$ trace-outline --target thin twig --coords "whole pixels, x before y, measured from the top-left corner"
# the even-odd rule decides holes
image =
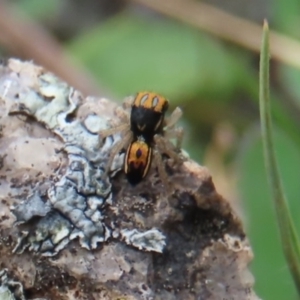
[[[172,17],[185,23],[215,35],[220,38],[259,53],[261,41],[261,26],[246,20],[229,14],[210,5],[198,1],[188,0],[132,0],[132,1],[148,7],[156,11]],[[272,58],[289,65],[300,68],[300,43],[295,40],[278,33],[271,31],[270,33],[271,51]]]

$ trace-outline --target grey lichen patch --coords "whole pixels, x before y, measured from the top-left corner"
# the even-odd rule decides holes
[[[30,75],[35,75],[31,88],[22,88],[22,79],[25,78],[26,72],[33,72],[32,68],[19,69],[15,61],[11,61],[9,65],[14,71],[16,67],[21,74],[17,79],[21,78],[18,98],[10,91],[17,83],[15,77],[9,76],[4,80],[2,97],[9,108],[8,113],[12,115],[25,115],[31,117],[47,128],[62,141],[62,147],[56,151],[65,152],[68,160],[63,173],[56,174],[56,182],[49,183],[48,188],[41,193],[41,187],[37,184],[33,195],[29,195],[20,201],[12,210],[17,219],[17,223],[23,223],[35,218],[35,224],[34,229],[27,230],[26,226],[19,238],[15,251],[20,253],[27,249],[42,252],[45,256],[54,255],[73,239],[78,238],[81,246],[87,249],[95,249],[99,244],[108,240],[112,235],[111,224],[105,224],[103,211],[111,202],[111,184],[108,177],[104,173],[105,164],[110,153],[112,147],[121,137],[117,134],[102,140],[97,133],[107,127],[107,118],[92,114],[88,114],[82,119],[75,118],[77,110],[83,102],[82,95],[66,85],[49,73],[38,72]],[[164,242],[162,242],[163,234],[150,228],[143,233],[146,237],[125,238],[126,243],[143,250],[150,251],[162,251]],[[117,155],[112,165],[112,172],[120,170],[123,163],[123,155]],[[36,217],[42,217],[38,221]],[[44,153],[43,149],[38,149]],[[15,153],[14,158],[18,157]]]
[[[79,93],[42,68],[16,60],[9,60],[7,64],[0,67],[0,126],[1,130],[0,149],[0,268],[7,268],[18,280],[29,299],[41,297],[48,299],[142,299],[146,300],[161,299],[257,299],[253,291],[253,279],[247,268],[252,258],[252,253],[240,221],[228,203],[217,193],[208,170],[189,160],[185,161],[183,165],[175,166],[171,159],[162,159],[173,193],[167,194],[156,169],[152,167],[146,178],[135,187],[129,185],[122,171],[124,153],[117,154],[113,162],[111,173],[107,175],[104,170],[113,147],[122,137],[119,133],[104,139],[97,133],[112,123],[118,124],[118,114],[113,114],[113,104],[107,100],[90,97],[83,99]],[[6,279],[4,291],[15,297]]]
[[[0,270],[0,300],[25,300],[27,299],[24,294],[24,289],[22,283],[13,279],[9,277],[8,271],[7,269],[4,269]],[[42,298],[31,298],[31,300],[46,300],[48,299]]]
[[[51,208],[50,203],[47,202],[45,203],[40,196],[39,193],[35,192],[34,194],[30,196],[24,201],[19,204],[18,204],[16,208],[12,208],[12,210],[17,219],[16,223],[23,223],[28,221],[34,217],[35,216],[44,216],[48,214],[50,212]]]
[[[20,235],[14,251],[21,253],[26,249],[32,250],[36,252],[41,252],[45,256],[51,256],[58,253],[69,241],[69,236],[71,235],[73,228],[72,224],[66,219],[56,212],[52,211],[38,221],[35,226],[27,231],[24,230]]]
[[[128,245],[132,245],[140,250],[151,251],[162,253],[165,245],[166,245],[165,237],[159,230],[155,229],[149,230],[145,232],[140,232],[136,229],[131,230],[125,229],[121,231],[121,235],[122,237]]]
[[[2,269],[4,270],[0,270],[0,300],[14,300],[16,299],[25,300],[25,298],[22,284],[19,282],[9,278],[7,272],[9,271],[6,269]]]
[[[68,164],[64,175],[48,189],[44,215],[51,210],[58,212],[36,223],[36,228],[26,236],[26,242],[19,243],[19,246],[31,244],[28,249],[43,251],[49,256],[51,249],[51,245],[56,245],[53,249],[53,254],[57,254],[57,249],[63,248],[60,243],[66,244],[66,238],[70,240],[78,237],[82,246],[88,249],[97,247],[97,243],[105,241],[110,235],[109,229],[103,224],[101,210],[106,200],[110,198],[110,183],[103,175],[104,163],[113,139],[108,139],[101,149],[97,132],[92,133],[85,128],[87,124],[91,127],[91,119],[87,120],[84,125],[78,120],[69,119],[82,101],[80,94],[59,81],[56,77],[47,73],[37,76],[35,84],[36,90],[23,90],[17,99],[9,99],[9,90],[3,95],[5,100],[12,103],[9,112],[14,114],[23,113],[32,117],[45,126],[62,139],[63,143],[63,150],[68,156]],[[32,216],[32,211],[36,212],[35,216],[41,216],[40,207],[41,201],[32,201],[39,198],[38,194],[34,198],[28,197],[25,201],[18,205],[14,211],[18,221],[23,220],[28,221]],[[93,116],[92,125],[101,129],[105,123],[100,117]],[[65,221],[55,220],[55,216],[61,219],[60,214],[71,223],[67,226]],[[13,80],[9,77],[5,86],[13,85]],[[89,198],[95,199],[90,206]],[[59,227],[53,229],[54,224]],[[22,247],[16,250],[23,251]],[[37,188],[35,194],[39,193]]]

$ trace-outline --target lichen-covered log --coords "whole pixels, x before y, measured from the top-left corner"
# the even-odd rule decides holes
[[[148,299],[221,299],[258,299],[252,289],[254,280],[247,268],[252,258],[251,249],[243,231],[241,223],[227,202],[217,193],[208,170],[189,159],[177,168],[164,159],[173,194],[167,194],[154,166],[143,181],[134,188],[128,183],[122,170],[124,154],[117,154],[112,165],[112,171],[108,177],[104,171],[112,148],[122,137],[118,134],[102,139],[98,133],[108,127],[108,123],[118,118],[114,113],[114,104],[105,99],[86,98],[50,73],[32,63],[11,59],[0,67],[0,122],[1,126],[0,153],[0,299]]]

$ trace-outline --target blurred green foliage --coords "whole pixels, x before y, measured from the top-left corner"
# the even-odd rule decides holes
[[[54,15],[59,12],[59,11],[62,6],[62,1],[59,0],[43,1],[42,6],[40,0],[24,0],[22,1],[17,1],[15,2],[19,5],[15,7],[21,12],[24,13],[37,20],[46,21],[44,20],[50,19]]]
[[[188,27],[168,20],[150,17],[142,17],[131,14],[123,14],[115,17],[104,24],[78,37],[70,43],[68,48],[72,54],[85,63],[95,76],[121,97],[134,93],[138,90],[147,89],[158,91],[166,95],[177,104],[184,101],[183,97],[188,99],[200,95],[204,95],[214,101],[225,99],[230,100],[237,86],[244,88],[248,75],[242,67],[241,60],[227,51],[223,46],[204,34]],[[212,60],[207,59],[208,54],[215,59]]]
[[[256,290],[263,299],[297,299],[297,293],[282,252],[282,247],[280,243],[272,200],[270,196],[269,187],[267,180],[263,155],[261,137],[259,127],[255,126],[247,131],[247,136],[241,145],[241,149],[239,161],[239,169],[241,174],[239,184],[242,198],[245,203],[245,211],[247,216],[248,232],[253,248],[255,258],[253,262],[253,271],[256,278]],[[297,228],[300,228],[299,207],[300,191],[299,186],[300,168],[299,170],[300,158],[299,147],[283,132],[275,127],[275,144],[276,154],[286,193]]]
[[[258,126],[259,117],[258,108],[258,57],[253,53],[218,40],[204,33],[145,10],[133,11],[110,16],[106,22],[101,22],[95,27],[86,29],[65,43],[65,49],[75,59],[82,61],[100,83],[107,87],[120,99],[139,90],[152,90],[163,94],[170,98],[173,105],[179,105],[184,108],[185,125],[188,138],[187,149],[197,161],[202,162],[205,150],[211,142],[213,129],[221,122],[229,122],[235,128],[237,139],[231,150],[233,154],[224,164],[229,167],[236,164],[239,181],[237,187],[240,193],[247,225],[246,229],[253,248],[255,257],[252,267],[256,283],[255,290],[262,299],[280,300],[285,299],[296,299],[296,291],[283,256],[266,178],[264,167],[262,146]],[[300,71],[286,66],[279,65],[276,74],[272,75],[276,80],[270,83],[274,89],[272,105],[276,126],[275,144],[281,173],[293,216],[300,233],[300,220],[298,216],[300,208],[300,136],[299,131]],[[296,0],[274,0],[269,4],[272,15],[271,28],[300,39],[299,27],[300,2]],[[33,17],[49,22],[49,16],[63,7],[59,1],[20,0],[15,2],[23,10]],[[293,118],[286,105],[286,98],[294,103]]]
[[[279,31],[287,35],[295,38],[299,40],[300,38],[300,17],[299,19],[300,11],[300,2],[297,0],[287,0],[289,1],[279,0],[280,1],[273,0],[271,8],[274,16],[274,24]],[[280,65],[279,79],[285,90],[291,98],[290,99],[297,108],[299,114],[300,108],[300,70],[290,67],[291,66]]]

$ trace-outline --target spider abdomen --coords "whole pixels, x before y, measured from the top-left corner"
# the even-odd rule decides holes
[[[138,184],[147,174],[150,168],[151,163],[152,159],[152,148],[147,144],[143,138],[140,137],[135,140],[131,142],[127,149],[124,164],[124,170],[127,178],[129,182],[133,185]]]

